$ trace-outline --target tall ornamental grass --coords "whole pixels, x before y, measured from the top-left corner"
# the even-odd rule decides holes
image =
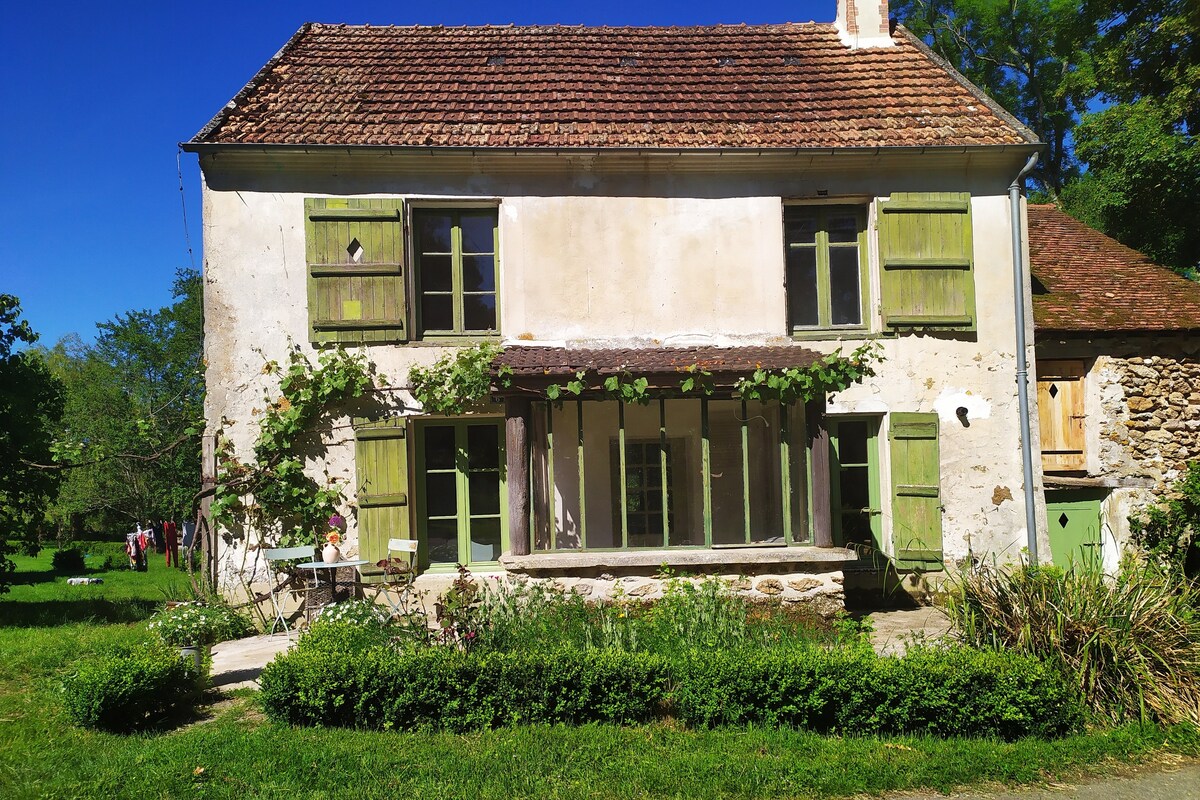
[[[1095,719],[1119,722],[1132,719],[1200,723],[1200,592],[1179,573],[1129,559],[1116,577],[1049,567],[1023,567],[1010,570],[989,566],[963,573],[948,593],[947,611],[963,640],[977,647],[997,647],[1032,655],[1056,666],[1076,686]]]

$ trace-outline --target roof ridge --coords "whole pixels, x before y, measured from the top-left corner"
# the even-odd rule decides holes
[[[368,23],[357,24],[309,22],[304,24],[315,29],[428,30],[515,30],[548,29],[603,31],[656,31],[679,30],[711,30],[716,29],[745,30],[790,27],[834,27],[834,22],[825,23],[810,20],[804,22],[786,21],[770,23],[715,23],[703,25],[597,25],[558,23],[532,23],[528,24],[498,23],[452,25],[438,24],[393,24],[379,25]]]

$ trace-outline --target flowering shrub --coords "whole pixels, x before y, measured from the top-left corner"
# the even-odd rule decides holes
[[[350,600],[325,606],[314,621],[313,625],[340,624],[358,626],[385,626],[388,621],[388,615],[386,611],[373,602],[365,600]]]
[[[249,626],[246,620],[228,608],[221,606],[208,606],[197,603],[186,603],[161,611],[152,618],[149,627],[167,644],[179,646],[203,645],[240,637],[249,632]]]

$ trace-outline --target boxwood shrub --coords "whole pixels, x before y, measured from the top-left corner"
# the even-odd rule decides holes
[[[596,649],[469,653],[443,648],[403,652],[376,638],[330,630],[303,638],[298,647],[269,664],[260,678],[264,711],[274,720],[282,723],[403,730],[442,729],[457,731],[521,724],[639,723],[670,715],[693,727],[741,725],[785,726],[826,732],[1015,738],[1026,736],[1055,737],[1076,730],[1083,721],[1078,700],[1055,672],[1034,658],[960,647],[918,648],[901,658],[881,657],[861,648],[702,651],[668,660],[661,655]]]
[[[467,654],[444,648],[405,653],[386,646],[374,647],[354,657],[340,648],[306,647],[302,645],[268,665],[260,677],[262,703],[269,718],[283,723],[401,730],[440,729],[459,731],[523,724],[640,723],[657,717],[666,694],[668,669],[658,656],[608,651]]]
[[[62,688],[63,703],[68,716],[80,726],[118,732],[126,732],[154,726],[176,715],[181,715],[193,709],[199,697],[200,678],[191,659],[182,658],[178,649],[155,643],[110,652],[80,663],[76,671],[65,679]]]
[[[802,649],[739,653],[731,652],[705,653],[678,662],[673,698],[679,719],[692,726],[710,726],[755,724],[804,728],[816,731],[887,735],[904,734],[1017,738],[1024,736],[1057,737],[1077,729],[1084,719],[1076,696],[1055,671],[1038,660],[1016,654],[957,647],[916,648],[903,657],[880,657],[869,651]]]

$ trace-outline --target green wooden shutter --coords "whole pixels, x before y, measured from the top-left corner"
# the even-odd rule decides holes
[[[390,419],[356,427],[356,500],[360,558],[372,563],[361,568],[365,577],[381,573],[374,563],[388,556],[387,543],[390,538],[411,538],[408,502],[408,456],[406,444],[406,424],[404,419]]]
[[[337,342],[358,344],[403,342],[407,340],[405,280],[403,274],[403,200],[390,198],[374,199],[307,198],[305,202],[305,223],[310,341],[316,344]]]
[[[888,201],[879,203],[878,225],[882,272],[881,285],[884,330],[893,331],[920,329],[974,331],[977,323],[973,269],[973,251],[969,193],[897,192]]]
[[[938,415],[929,413],[892,413],[890,420],[890,462],[892,481],[892,523],[894,554],[897,569],[938,570],[942,568],[942,540],[939,449],[938,444]]]

